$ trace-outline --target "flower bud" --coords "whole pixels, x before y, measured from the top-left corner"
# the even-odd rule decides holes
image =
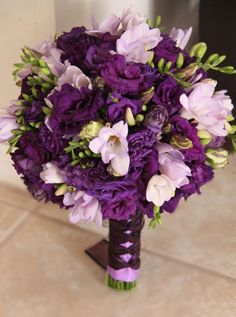
[[[185,150],[186,149],[192,148],[193,145],[191,140],[183,136],[179,135],[175,135],[171,138],[170,143],[171,145],[176,148]]]
[[[225,167],[228,163],[228,151],[222,148],[217,148],[219,149],[207,149],[206,153],[207,161],[212,168],[217,169]]]
[[[209,131],[203,130],[198,130],[197,135],[198,133],[198,137],[199,137],[202,144],[205,145],[209,144],[212,140],[212,136],[211,133],[207,132]]]
[[[152,87],[150,88],[142,94],[142,95],[140,99],[142,101],[145,103],[148,103],[151,99],[153,97],[154,91],[154,87]]]
[[[102,127],[103,129],[103,124],[101,122],[91,121],[88,124],[83,127],[79,135],[82,139],[92,139],[98,136],[98,135],[100,131]]]
[[[67,192],[68,188],[68,185],[67,184],[63,184],[59,186],[55,193],[55,196],[59,196],[63,195]]]
[[[126,110],[125,117],[125,121],[129,126],[133,126],[137,123],[136,122],[134,118],[133,114],[130,108],[127,108]]]

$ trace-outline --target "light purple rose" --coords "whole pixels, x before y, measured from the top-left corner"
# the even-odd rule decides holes
[[[64,177],[63,173],[57,166],[50,162],[47,163],[43,165],[43,170],[40,174],[40,178],[47,184],[60,184],[64,182]]]
[[[191,176],[191,170],[184,162],[184,155],[179,151],[175,149],[170,145],[165,143],[159,143],[157,146],[158,154],[159,168],[160,172],[168,177],[173,183],[176,188],[179,188],[184,185],[187,185],[189,182],[188,176]]]
[[[175,187],[172,181],[165,175],[155,175],[149,180],[146,192],[146,198],[148,202],[151,202],[155,204],[153,205],[159,206],[159,207],[163,205],[165,201],[168,201],[174,196],[175,192]]]
[[[64,196],[63,202],[65,206],[72,206],[72,209],[70,215],[70,219],[71,223],[75,224],[79,222],[80,221],[86,223],[93,221],[99,226],[102,226],[102,219],[101,206],[97,199],[89,195],[88,195],[82,191],[75,191],[77,192],[70,193],[66,193]]]
[[[189,95],[183,94],[180,97],[180,102],[184,108],[181,116],[189,120],[194,118],[198,124],[197,127],[199,129],[204,129],[213,134],[219,136],[227,136],[226,124],[227,116],[231,114],[233,107],[231,99],[226,95],[225,96],[225,91],[222,91],[214,93],[215,87],[217,82],[210,79],[207,79],[193,85]]]
[[[171,31],[169,36],[176,42],[176,46],[182,49],[184,49],[186,46],[189,40],[192,33],[192,27],[191,27],[188,29],[184,30],[180,28],[176,28],[174,27]]]
[[[101,153],[101,157],[103,162],[107,164],[107,163],[111,162],[111,167],[117,175],[122,176],[126,175],[129,169],[130,159],[128,153],[128,143],[127,139],[128,131],[128,125],[122,121],[118,122],[111,127],[103,127],[100,131],[98,137],[94,139],[89,143],[89,147],[91,151],[97,154]]]
[[[19,128],[19,124],[16,122],[16,118],[14,115],[8,114],[3,114],[5,115],[0,115],[0,143],[5,142],[11,139],[13,136],[12,130],[18,129]]]
[[[117,41],[116,45],[116,49],[117,53],[125,56],[127,61],[131,61],[140,62],[145,64],[153,54],[150,50],[157,46],[157,45],[162,39],[160,30],[158,28],[150,29],[148,23],[141,23],[124,32],[121,36]]]
[[[57,87],[58,90],[61,90],[62,85],[66,84],[67,83],[78,89],[81,87],[86,87],[91,89],[92,87],[91,81],[90,80],[78,67],[74,66],[68,65],[66,71],[59,77]]]

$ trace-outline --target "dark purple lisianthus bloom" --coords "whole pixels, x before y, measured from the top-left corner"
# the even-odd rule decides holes
[[[123,94],[136,95],[143,92],[151,87],[155,78],[153,75],[153,70],[150,66],[146,65],[145,67],[138,63],[127,63],[124,56],[118,54],[113,56],[113,58],[105,65],[101,73],[107,85],[114,90],[119,93]]]
[[[61,91],[56,91],[50,96],[48,98],[53,105],[52,111],[49,120],[49,124],[54,133],[61,136],[66,135],[73,135],[79,132],[82,126],[87,123],[91,120],[95,120],[99,118],[99,114],[98,112],[104,105],[104,101],[101,92],[93,91],[89,89],[84,87],[77,89],[68,84],[62,86]]]
[[[44,119],[45,115],[43,112],[43,107],[45,106],[45,102],[40,100],[33,100],[31,104],[28,104],[26,108],[22,111],[22,113],[24,117],[25,122],[42,122]]]
[[[200,163],[205,161],[205,154],[203,145],[201,143],[199,138],[197,134],[197,130],[187,119],[183,118],[178,115],[174,115],[170,120],[170,122],[172,126],[172,131],[173,135],[178,135],[183,136],[191,140],[193,146],[190,148],[185,150],[181,150],[181,151],[185,157],[186,162],[196,161]]]
[[[167,123],[168,119],[168,113],[167,108],[161,105],[154,105],[145,116],[145,121],[144,119],[143,125],[154,133],[157,134],[159,134],[162,130],[165,124]]]
[[[155,104],[160,105],[160,104],[166,107],[170,116],[171,116],[178,112],[182,109],[182,106],[179,101],[180,96],[184,93],[185,93],[184,89],[175,81],[175,79],[170,76],[166,74],[164,74],[160,76],[156,87],[157,87],[153,96],[152,100]]]
[[[107,112],[107,118],[109,122],[115,123],[122,120],[126,120],[125,119],[126,108],[130,108],[134,116],[139,113],[141,112],[142,107],[143,103],[140,100],[123,97],[118,93],[114,92],[111,96],[108,97],[107,102],[108,107]]]
[[[58,137],[55,133],[51,131],[44,125],[40,127],[39,132],[39,139],[40,141],[43,145],[46,150],[51,153],[53,159],[54,158],[59,158],[57,157],[61,154],[64,154],[64,149],[67,145],[68,144],[67,140],[66,140],[62,138],[58,138]]]
[[[84,63],[87,68],[87,69],[91,70],[91,75],[98,74],[98,72],[102,69],[103,65],[113,58],[113,56],[110,52],[112,48],[113,44],[108,42],[106,43],[99,45],[101,46],[94,45],[89,48],[86,55],[85,61]]]
[[[201,194],[200,193],[200,187],[211,180],[214,176],[214,172],[212,168],[210,166],[200,163],[196,163],[191,167],[192,177],[191,175],[189,184],[182,186],[180,189],[185,199],[189,197],[191,195],[195,193]]]
[[[12,161],[14,162],[14,166],[18,174],[27,176],[33,178],[38,178],[38,176],[42,169],[42,166],[40,165],[36,162],[32,160],[27,156],[25,154],[22,150],[23,149],[18,149],[13,153],[11,155]]]
[[[103,219],[111,219],[119,221],[122,220],[127,220],[132,216],[135,214],[137,207],[137,199],[136,195],[131,195],[128,193],[125,198],[124,196],[122,199],[114,200],[110,202],[106,200],[101,200]]]
[[[174,212],[176,209],[180,201],[183,196],[183,194],[180,189],[177,189],[175,193],[175,196],[173,197],[168,201],[167,201],[162,205],[161,209],[162,211],[166,211],[170,213]]]
[[[185,60],[184,66],[186,66],[194,60],[190,57],[186,51],[176,46],[176,42],[172,39],[166,34],[162,34],[163,39],[158,44],[154,50],[154,62],[157,63],[162,57],[166,61],[171,61],[172,63],[172,68],[173,68],[177,60],[179,53],[182,53],[184,57],[184,62]]]
[[[37,134],[32,131],[28,131],[30,132],[25,132],[21,137],[19,141],[19,146],[22,150],[25,155],[31,160],[38,164],[42,164],[50,160],[50,153],[44,148],[42,143],[40,141]]]
[[[137,132],[129,135],[128,138],[128,144],[130,160],[130,171],[127,177],[130,177],[131,174],[136,172],[141,173],[143,169],[147,162],[148,155],[153,151],[153,147],[157,140],[156,139],[155,134],[151,131],[147,129],[144,128],[144,129]]]

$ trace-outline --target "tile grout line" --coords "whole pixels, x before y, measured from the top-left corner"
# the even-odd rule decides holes
[[[6,232],[3,236],[1,240],[0,241],[0,247],[1,247],[10,239],[15,235],[15,234],[22,226],[26,221],[30,215],[30,213],[29,211],[25,211],[17,220]]]
[[[224,274],[217,271],[213,271],[205,267],[199,266],[195,264],[176,258],[157,252],[145,248],[141,250],[141,251],[148,254],[161,257],[162,258],[176,263],[185,265],[192,268],[202,271],[215,275],[219,277],[224,278],[231,280],[236,281],[236,279],[235,277]]]

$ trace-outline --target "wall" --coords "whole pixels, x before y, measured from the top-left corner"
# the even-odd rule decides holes
[[[19,62],[20,50],[24,45],[34,47],[38,43],[45,39],[47,39],[49,34],[55,34],[55,18],[54,1],[52,0],[0,0],[0,37],[1,35],[0,48],[1,55],[0,62],[0,109],[8,106],[9,100],[16,99],[19,93],[18,88],[14,85],[13,78],[11,74],[13,70],[13,64]],[[9,157],[5,155],[7,149],[7,145],[0,144],[0,155],[1,159],[0,170],[0,181],[10,183],[18,186],[22,185],[11,164]]]

